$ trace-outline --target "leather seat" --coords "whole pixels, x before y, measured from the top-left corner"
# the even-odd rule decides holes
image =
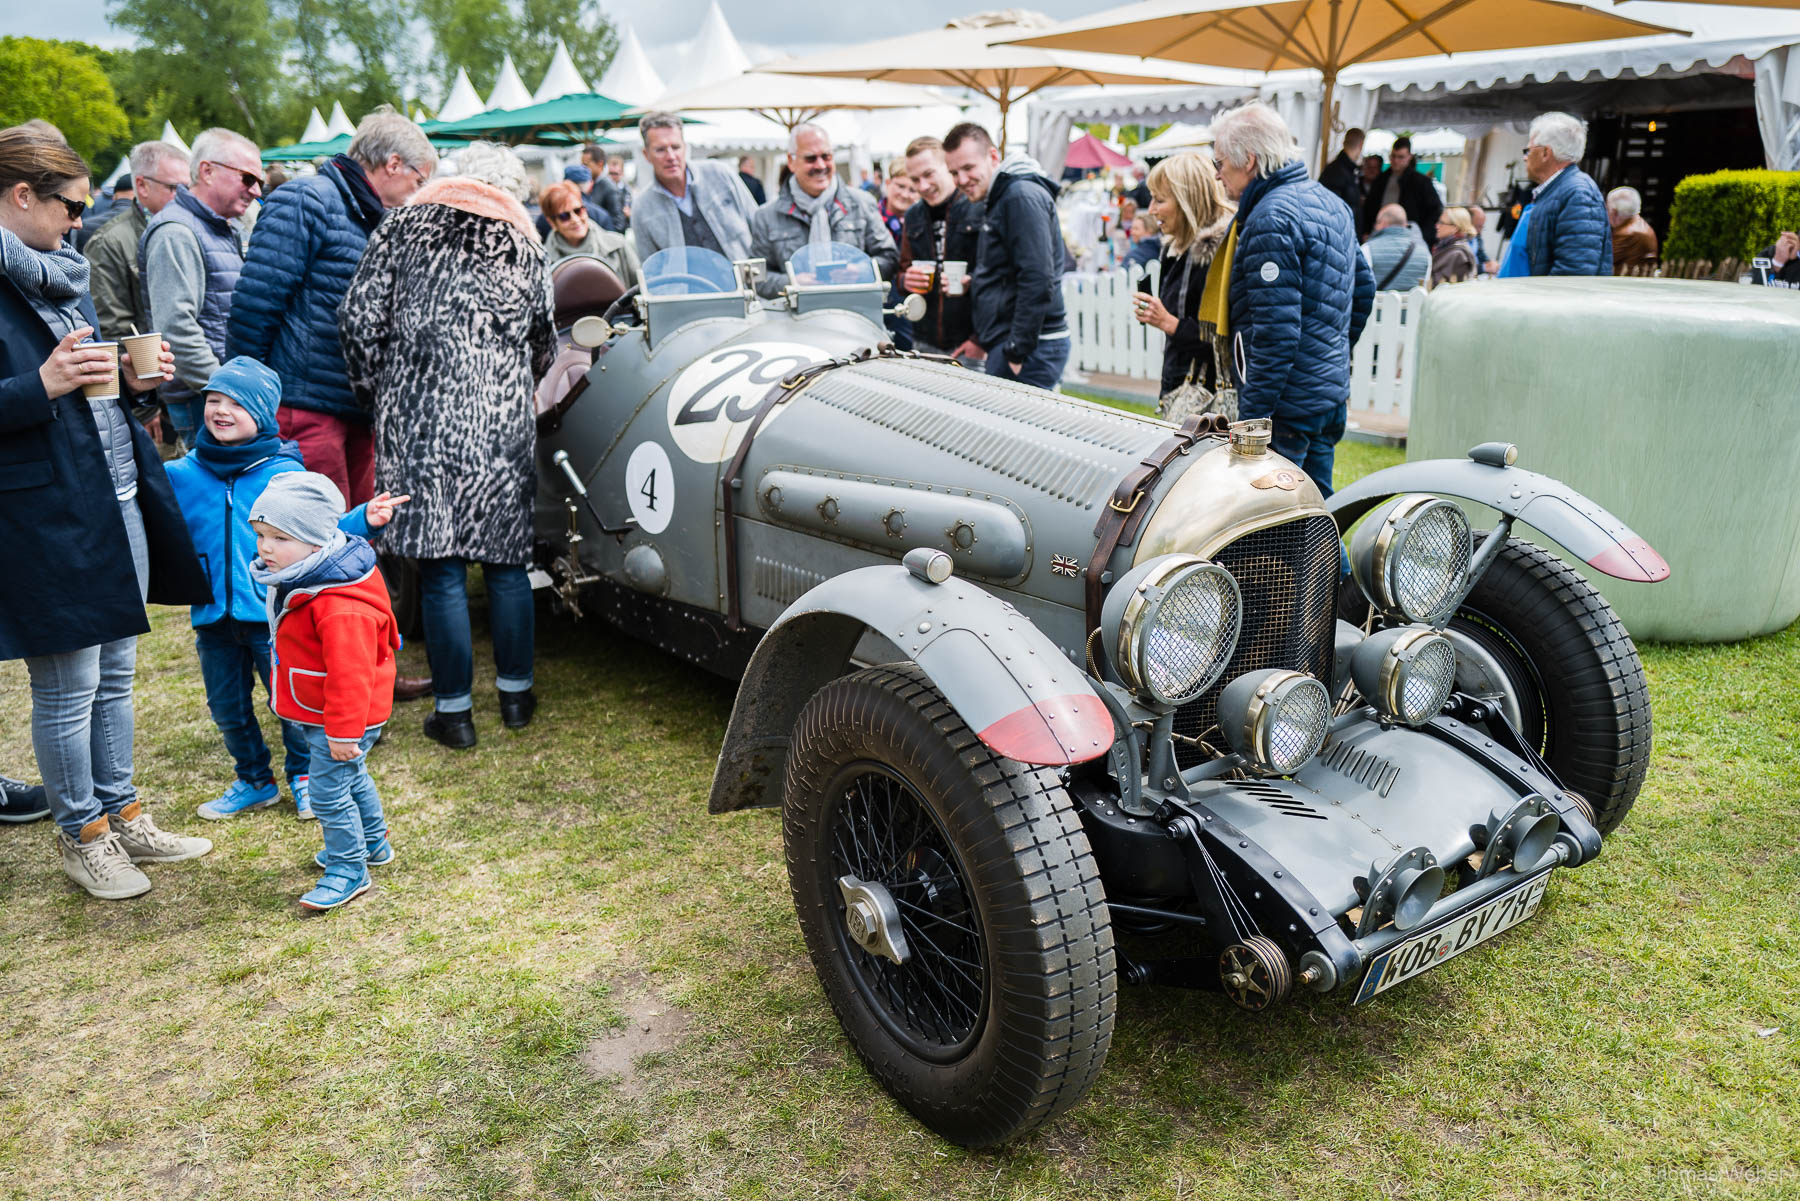
[[[559,330],[567,330],[582,316],[601,316],[626,290],[623,281],[599,259],[584,254],[559,260],[551,269],[555,323]]]

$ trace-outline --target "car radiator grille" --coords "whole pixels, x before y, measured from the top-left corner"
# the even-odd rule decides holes
[[[1330,685],[1334,645],[1336,592],[1340,569],[1339,540],[1335,523],[1329,516],[1312,516],[1254,532],[1226,546],[1213,557],[1238,581],[1243,600],[1242,632],[1234,657],[1215,686],[1176,712],[1174,732],[1191,738],[1203,735],[1217,724],[1218,699],[1225,684],[1246,672],[1274,667],[1303,671]],[[1207,758],[1199,749],[1177,743],[1178,760],[1184,768]],[[1214,734],[1208,741],[1222,748],[1222,741]]]

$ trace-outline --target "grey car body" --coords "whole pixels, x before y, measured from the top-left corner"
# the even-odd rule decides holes
[[[1266,430],[1176,427],[882,348],[880,283],[790,284],[776,303],[757,303],[747,273],[724,290],[677,285],[621,305],[581,394],[542,422],[537,520],[541,561],[563,601],[741,683],[711,789],[714,813],[781,805],[796,907],[829,998],[866,1063],[905,1104],[945,1137],[976,1146],[1018,1136],[1079,1099],[1103,1064],[1118,981],[1223,987],[1245,1009],[1268,1008],[1297,985],[1370,997],[1532,913],[1549,872],[1592,860],[1637,793],[1648,754],[1649,716],[1634,648],[1597,595],[1548,553],[1508,537],[1521,516],[1604,573],[1653,580],[1667,568],[1622,522],[1560,483],[1518,468],[1505,445],[1376,473],[1326,502],[1303,473],[1266,450]],[[1383,598],[1339,597],[1339,537],[1369,512],[1351,547],[1363,563],[1398,554],[1414,514],[1457,536],[1457,519],[1432,493],[1492,506],[1499,526],[1468,541],[1447,608],[1432,621],[1408,620]],[[1173,598],[1177,579],[1237,605],[1232,641],[1207,687],[1174,703],[1134,676],[1159,669],[1145,646],[1202,644],[1144,612]],[[1332,708],[1303,759],[1275,771],[1281,705],[1326,694]],[[1402,689],[1432,684],[1394,663],[1446,651],[1455,649],[1455,678],[1404,719]],[[1610,705],[1619,748],[1592,752],[1567,737],[1577,703],[1591,716]],[[1196,952],[1162,961],[1114,945],[1115,937],[1175,931],[1195,939]],[[1546,649],[1533,623],[1592,643],[1579,653]],[[961,766],[930,779],[927,750]],[[1101,617],[1086,594],[1090,573],[1105,601]]]

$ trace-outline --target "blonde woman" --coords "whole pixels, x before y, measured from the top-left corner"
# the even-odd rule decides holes
[[[1478,273],[1478,264],[1468,242],[1476,235],[1469,210],[1460,206],[1444,209],[1437,219],[1430,267],[1429,286],[1434,288],[1442,283],[1457,282],[1471,278]]]
[[[1215,392],[1220,384],[1220,365],[1214,361],[1212,324],[1203,325],[1196,316],[1211,264],[1226,238],[1235,209],[1226,198],[1209,153],[1197,151],[1175,154],[1152,167],[1147,182],[1152,197],[1149,212],[1162,231],[1163,245],[1160,297],[1141,292],[1134,294],[1135,316],[1140,323],[1157,327],[1166,337],[1160,392],[1165,398],[1189,380]]]

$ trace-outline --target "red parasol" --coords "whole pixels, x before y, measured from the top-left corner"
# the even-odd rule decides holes
[[[1064,164],[1066,168],[1088,170],[1129,167],[1132,160],[1113,150],[1090,132],[1071,142]]]

